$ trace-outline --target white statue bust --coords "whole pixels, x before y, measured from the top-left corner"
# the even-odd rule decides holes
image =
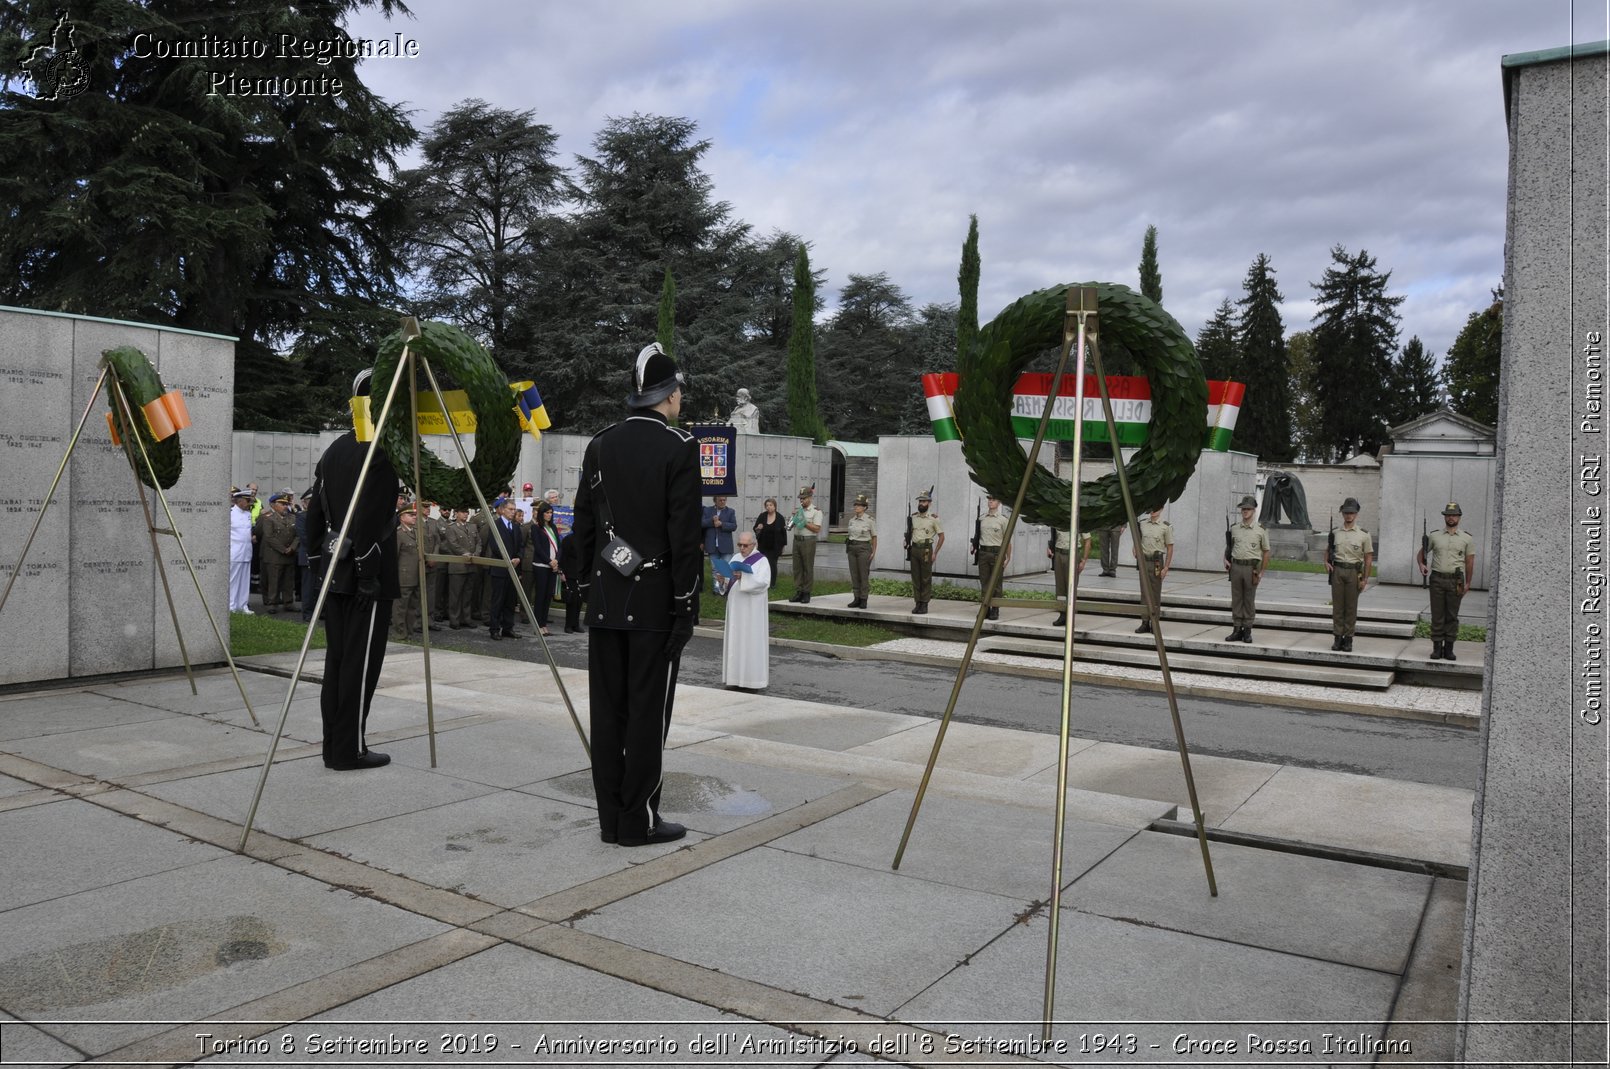
[[[739,388],[736,395],[736,404],[729,415],[729,422],[740,433],[760,434],[760,412],[757,406],[752,403],[749,391],[744,388]]]

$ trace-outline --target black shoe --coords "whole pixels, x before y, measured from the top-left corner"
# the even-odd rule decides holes
[[[1053,622],[1052,626],[1057,627],[1065,626],[1067,619],[1066,614],[1062,613],[1057,616]]]
[[[1344,639],[1341,635],[1335,635],[1333,638],[1333,642],[1331,648],[1332,651],[1342,651]]]
[[[1443,655],[1442,642],[1433,640],[1432,649],[1429,659],[1436,660],[1442,659]]]
[[[439,631],[444,630],[442,626],[436,623],[432,623],[428,626],[430,631]]]
[[[1108,571],[1102,571],[1097,573],[1099,577],[1116,577],[1116,572]]]
[[[1241,640],[1242,628],[1236,627],[1222,640],[1226,642],[1235,642]]]
[[[797,590],[788,600],[792,603],[796,603],[800,602],[802,596]]]
[[[599,837],[602,842],[608,844],[616,844],[618,840],[618,835],[615,829],[606,829],[601,826],[599,832]]]
[[[1342,641],[1342,652],[1352,652],[1353,648],[1353,640],[1352,636],[1346,636]]]
[[[502,632],[502,637],[507,638],[514,639],[523,638],[523,633],[510,629],[504,629]]]
[[[1135,633],[1139,634],[1152,633],[1152,627],[1149,621],[1142,621],[1140,625],[1135,629]]]
[[[660,821],[642,838],[620,837],[618,841],[621,847],[635,847],[664,844],[682,839],[687,834],[684,826],[674,822]]]
[[[1241,640],[1244,643],[1250,643],[1253,641],[1251,629],[1250,628],[1243,628]]]
[[[1449,661],[1456,661],[1457,659],[1454,650],[1454,644],[1452,640],[1443,643],[1443,654],[1445,659]]]
[[[573,634],[578,633],[579,629],[568,626],[564,628],[564,634]]]
[[[918,601],[915,605],[912,611],[913,615],[926,614],[928,611],[926,604]]]
[[[449,629],[454,630],[461,630],[461,625],[457,623],[452,623],[448,625]]]
[[[499,640],[503,637],[498,631],[494,630],[490,632],[490,638],[495,641],[495,640]]]
[[[986,619],[993,621],[998,620],[1000,611],[999,608],[991,607],[986,614]]]
[[[369,749],[350,761],[333,761],[325,759],[324,764],[329,769],[339,771],[359,770],[382,767],[390,763],[391,759],[389,755]]]
[[[811,594],[807,593],[800,597],[800,604],[809,604],[811,600]]]

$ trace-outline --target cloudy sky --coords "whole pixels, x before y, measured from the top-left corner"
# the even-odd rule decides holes
[[[719,197],[760,234],[787,229],[813,242],[813,265],[828,270],[828,311],[849,273],[887,272],[918,304],[957,300],[956,270],[969,212],[979,216],[982,255],[981,320],[1028,291],[1064,281],[1101,280],[1133,285],[1145,226],[1158,226],[1165,306],[1193,337],[1223,297],[1238,298],[1249,262],[1268,252],[1283,290],[1288,333],[1310,324],[1313,292],[1334,244],[1370,251],[1404,297],[1402,341],[1416,333],[1440,359],[1471,312],[1485,307],[1502,274],[1507,152],[1500,56],[1605,39],[1608,0],[1270,0],[1091,2],[1084,0],[860,0],[559,3],[555,0],[411,0],[414,17],[389,20],[369,13],[348,27],[355,36],[405,35],[419,41],[419,59],[370,59],[360,73],[385,98],[408,104],[421,130],[457,101],[472,97],[534,113],[559,134],[562,163],[587,152],[605,118],[641,112],[691,117],[712,145],[704,161]]]

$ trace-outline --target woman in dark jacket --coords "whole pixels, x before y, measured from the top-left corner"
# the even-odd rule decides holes
[[[771,573],[771,586],[775,586],[778,570],[778,561],[786,543],[786,520],[777,512],[777,503],[775,498],[767,498],[764,503],[765,511],[756,519],[753,529],[756,535],[757,548],[767,559]]]
[[[548,622],[555,581],[559,567],[559,534],[553,522],[551,503],[540,501],[534,505],[534,519],[531,524],[532,538],[532,569],[535,581],[534,586],[533,607],[541,634],[549,635]]]

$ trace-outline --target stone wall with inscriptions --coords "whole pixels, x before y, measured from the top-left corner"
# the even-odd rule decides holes
[[[204,610],[209,609],[227,640],[228,506],[232,422],[234,341],[226,338],[128,323],[0,307],[0,462],[6,475],[0,494],[0,584],[9,582],[20,558],[24,563],[0,612],[0,685],[173,667],[182,663],[175,617],[192,663],[217,663],[224,653]],[[112,445],[106,418],[111,397],[104,387],[92,404],[104,350],[130,344],[146,354],[168,387],[183,392],[193,425],[181,431],[183,475],[163,500],[137,480],[122,451]],[[62,463],[79,421],[84,425],[68,463]],[[61,479],[47,509],[44,500],[59,471]],[[177,531],[183,539],[153,533],[151,527]],[[24,547],[37,522],[38,528],[23,560]]]

